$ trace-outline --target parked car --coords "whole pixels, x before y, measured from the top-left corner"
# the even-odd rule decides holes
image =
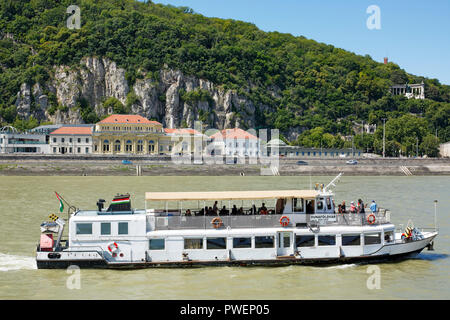
[[[350,160],[346,161],[346,164],[352,165],[356,165],[358,162],[357,161],[352,159],[353,160]]]
[[[308,165],[308,162],[302,160],[298,160],[300,161],[297,161],[297,165]]]

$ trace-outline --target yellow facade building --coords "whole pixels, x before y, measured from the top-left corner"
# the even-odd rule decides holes
[[[194,134],[201,134],[196,131],[191,129],[164,129],[162,124],[156,121],[151,121],[139,115],[112,115],[96,124],[92,134],[93,138],[93,153],[102,154],[122,154],[145,155],[169,155],[175,153],[189,153],[194,151]]]

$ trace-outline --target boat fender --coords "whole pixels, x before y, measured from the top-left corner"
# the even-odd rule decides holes
[[[215,217],[211,222],[212,226],[216,229],[220,228],[223,224],[223,222],[221,218],[219,217]]]
[[[282,216],[279,221],[282,227],[287,227],[289,225],[290,221],[288,217],[286,216]]]
[[[108,245],[108,249],[110,253],[115,254],[118,250],[118,244],[115,242],[113,242]]]
[[[368,223],[372,225],[373,224],[375,223],[376,219],[376,218],[374,214],[370,214],[367,218]]]

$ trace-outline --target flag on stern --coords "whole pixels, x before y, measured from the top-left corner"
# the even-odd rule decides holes
[[[62,200],[58,194],[59,193],[55,192],[57,198],[60,202],[60,209],[59,207],[60,212],[63,212],[64,208],[64,205]]]

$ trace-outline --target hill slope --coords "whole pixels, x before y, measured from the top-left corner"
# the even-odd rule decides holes
[[[132,0],[33,0],[29,1],[5,0],[0,3],[0,122],[26,127],[37,123],[24,120],[32,116],[40,121],[93,122],[110,112],[135,112],[163,122],[167,126],[191,126],[193,121],[199,119],[214,127],[279,128],[290,141],[309,146],[343,146],[339,135],[351,135],[356,122],[382,125],[382,118],[387,118],[388,154],[412,153],[418,140],[423,153],[428,145],[435,149],[436,141],[431,140],[436,128],[441,141],[450,141],[450,87],[442,85],[436,80],[408,74],[393,63],[384,64],[373,61],[369,56],[361,56],[304,38],[275,32],[265,33],[249,23],[204,17],[187,8],[177,8]],[[387,91],[391,84],[418,83],[425,82],[427,100],[420,101],[391,96]],[[81,9],[81,28],[73,30],[66,28],[67,8],[76,3]],[[380,129],[376,135],[354,138],[357,146],[380,152]],[[396,122],[408,124],[408,128],[399,127]]]

